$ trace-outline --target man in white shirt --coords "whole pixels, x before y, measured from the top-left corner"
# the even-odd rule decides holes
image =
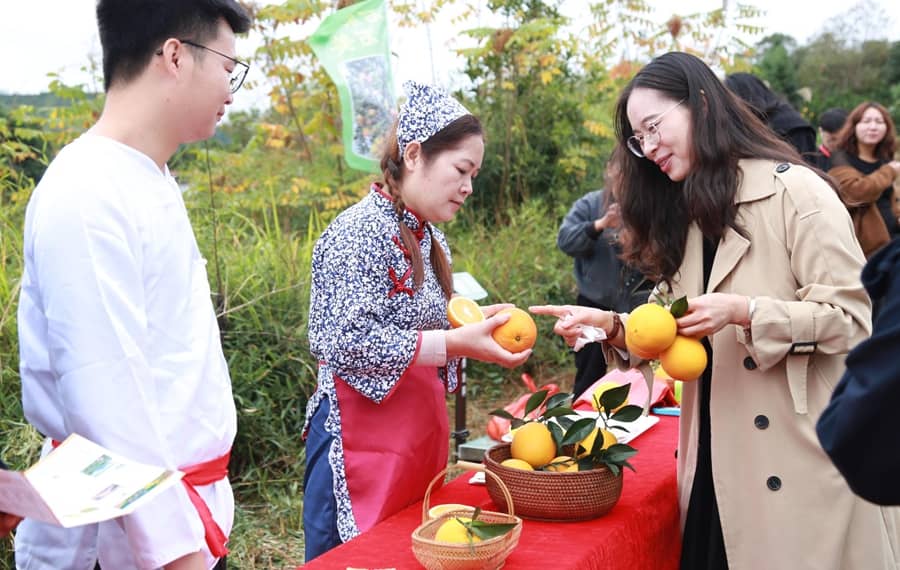
[[[25,520],[16,535],[17,568],[93,570],[96,560],[103,569],[223,569],[227,538],[233,521],[233,497],[227,475],[228,459],[237,424],[229,377],[210,296],[205,261],[199,252],[179,189],[165,164],[181,144],[210,137],[249,68],[235,58],[235,34],[247,32],[251,19],[235,0],[98,0],[97,15],[103,54],[106,98],[102,116],[88,132],[62,150],[50,166],[29,201],[24,230],[24,268],[18,316],[23,403],[26,417],[49,440],[59,441],[76,432],[132,459],[186,471],[185,481],[125,518],[74,529],[62,529]]]

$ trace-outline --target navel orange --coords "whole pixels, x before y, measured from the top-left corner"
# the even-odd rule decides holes
[[[641,358],[649,360],[658,358],[659,354],[674,342],[677,332],[677,325],[675,318],[667,308],[655,303],[646,303],[636,308],[630,313],[625,326],[625,339],[628,350]]]
[[[537,333],[537,327],[529,313],[519,308],[513,307],[500,310],[498,314],[510,313],[510,319],[493,330],[492,337],[498,344],[510,352],[517,353],[533,347],[536,341]]]
[[[660,363],[663,369],[668,375],[677,380],[686,381],[696,380],[704,371],[707,365],[707,355],[701,341],[687,336],[678,335],[670,347],[660,353]]]

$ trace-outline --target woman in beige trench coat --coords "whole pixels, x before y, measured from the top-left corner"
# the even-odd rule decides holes
[[[710,363],[699,381],[684,384],[678,459],[679,498],[683,531],[682,568],[688,570],[730,568],[734,570],[873,570],[898,568],[896,512],[879,508],[854,496],[817,441],[814,426],[843,370],[845,353],[871,333],[871,306],[859,278],[864,259],[848,215],[832,187],[804,165],[797,152],[770,132],[695,56],[671,52],[655,59],[639,72],[622,93],[617,108],[618,141],[629,149],[621,164],[620,200],[625,230],[624,256],[678,296],[688,296],[689,311],[677,321],[680,334],[704,338]],[[531,311],[560,317],[554,329],[573,345],[583,324],[606,330],[609,356],[621,366],[635,366],[640,360],[624,351],[623,315],[575,306],[539,306]]]

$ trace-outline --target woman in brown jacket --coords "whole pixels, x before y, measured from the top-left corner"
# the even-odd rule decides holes
[[[900,171],[900,162],[893,159],[896,148],[895,128],[889,113],[882,105],[872,102],[863,102],[852,111],[838,136],[839,141],[831,159],[832,167],[828,173],[837,181],[840,195],[851,214],[858,240],[867,258],[893,238],[900,234],[900,225],[893,209],[895,199],[893,183]]]
[[[871,306],[859,278],[864,259],[849,218],[834,189],[728,91],[705,63],[688,53],[668,53],[653,60],[634,77],[620,96],[616,119],[618,141],[630,150],[622,160],[621,201],[625,259],[670,288],[675,297],[688,296],[688,312],[676,320],[680,334],[703,338],[710,362],[699,381],[684,384],[677,463],[683,534],[681,568],[688,570],[730,569],[735,570],[897,570],[897,521],[895,515],[855,496],[819,444],[814,427],[844,369],[845,354],[871,332]],[[641,365],[640,358],[623,350],[628,316],[579,306],[542,306],[531,310],[560,318],[554,329],[572,345],[584,324],[602,328],[609,338],[606,355],[620,366]]]

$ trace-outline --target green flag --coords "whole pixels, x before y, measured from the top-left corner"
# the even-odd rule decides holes
[[[372,172],[380,172],[379,159],[381,144],[396,115],[396,100],[390,66],[390,56],[387,32],[387,18],[384,0],[366,0],[337,11],[326,18],[307,41],[338,89],[342,110],[342,132],[346,161],[351,168]]]

